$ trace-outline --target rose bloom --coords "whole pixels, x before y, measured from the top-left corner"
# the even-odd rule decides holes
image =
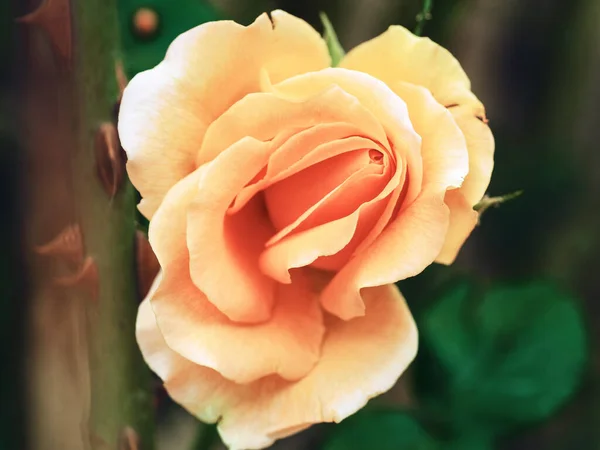
[[[208,23],[179,35],[158,67],[135,76],[125,90],[120,111],[119,132],[128,157],[128,174],[143,198],[138,208],[150,221],[149,240],[163,269],[137,316],[137,339],[148,365],[161,377],[171,397],[204,422],[217,422],[223,441],[233,449],[257,449],[320,422],[338,422],[360,409],[369,399],[391,388],[417,353],[417,328],[394,282],[417,274],[433,262],[451,263],[478,220],[472,208],[483,196],[492,173],[494,144],[481,102],[470,92],[470,82],[454,57],[445,49],[398,26],[350,51],[335,69],[322,37],[303,20],[277,10],[245,27],[229,21]]]

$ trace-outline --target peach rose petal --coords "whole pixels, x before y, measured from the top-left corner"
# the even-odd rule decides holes
[[[280,179],[291,174],[287,169],[293,167],[297,171],[305,168],[347,151],[345,148],[339,149],[322,148],[339,141],[351,141],[357,145],[351,149],[362,148],[376,148],[382,151],[390,151],[384,132],[380,125],[366,126],[364,122],[360,125],[349,123],[328,123],[320,124],[289,137],[273,154],[269,161],[267,175],[276,176]],[[364,110],[366,120],[375,120]],[[377,135],[369,135],[368,131],[376,131]],[[362,120],[359,116],[352,119]]]
[[[226,271],[220,277],[236,277],[237,283],[228,283],[214,296],[217,306],[223,294],[235,295],[233,299],[225,299],[225,306],[227,301],[236,302],[234,317],[243,319],[248,322],[259,322],[270,318],[274,297],[275,284],[271,279],[263,275],[257,266],[257,262],[264,243],[274,231],[264,215],[254,215],[252,210],[261,206],[253,203],[236,218],[215,217],[214,213],[207,209],[205,220],[213,220],[217,222],[211,233],[216,236],[209,250],[220,244],[225,246],[226,232],[235,232],[235,226],[246,227],[246,231],[254,231],[257,240],[244,240],[232,241],[237,245],[224,251],[215,250],[218,255],[214,264],[221,262],[222,266],[214,265],[210,270],[218,272],[219,268]],[[189,253],[187,240],[193,238],[194,233],[188,231],[188,210],[199,195],[199,182],[204,179],[206,172],[215,169],[210,165],[204,165],[183,179],[170,190],[150,223],[149,232],[149,240],[163,270],[167,272],[171,271],[171,265],[183,257],[188,258]],[[254,156],[259,156],[268,146],[263,143],[256,143]],[[203,192],[204,196],[214,191],[208,189]],[[253,152],[249,151],[244,157],[249,158]],[[232,252],[237,250],[237,257],[232,257]],[[215,194],[224,195],[218,188]],[[249,223],[243,223],[247,216]],[[255,255],[251,255],[254,248]],[[249,139],[238,145],[246,143]]]
[[[270,14],[273,29],[269,52],[264,66],[272,83],[277,83],[285,79],[298,74],[322,69],[331,66],[331,58],[326,44],[319,33],[305,21],[282,10],[274,10]]]
[[[321,303],[327,311],[345,320],[364,315],[365,311],[361,292],[363,288],[388,284],[416,275],[435,260],[442,248],[449,223],[449,211],[443,200],[443,194],[434,190],[424,192],[394,220],[388,226],[371,245],[348,262],[333,278],[323,291],[321,297]]]
[[[361,227],[365,226],[360,221],[357,232],[354,236],[357,238],[356,245],[349,244],[348,248],[352,248],[353,252],[350,256],[361,252],[373,243],[387,225],[403,204],[405,199],[408,184],[406,167],[403,167],[395,173],[399,180],[396,187],[385,201],[380,202],[377,209],[372,212],[378,220],[367,222],[370,224],[375,223],[367,229]]]
[[[274,184],[265,190],[265,201],[273,224],[278,231],[266,244],[271,245],[300,227],[307,229],[308,227],[346,216],[355,210],[364,202],[377,196],[387,181],[383,173],[385,169],[382,164],[372,162],[369,149],[359,148],[325,160]],[[352,143],[347,139],[334,142],[329,144]]]
[[[416,131],[422,137],[422,153],[424,170],[423,183],[424,188],[434,186],[443,190],[460,187],[469,171],[469,155],[464,135],[459,128],[448,110],[438,103],[427,89],[407,83],[399,82],[392,85],[392,89],[407,103],[410,118]]]
[[[478,213],[473,210],[472,206],[465,198],[460,189],[457,189],[448,191],[445,197],[445,202],[450,211],[450,219],[448,231],[444,245],[440,253],[436,258],[436,262],[449,265],[453,262],[462,246],[477,224],[478,220]]]
[[[361,288],[393,282],[418,274],[436,259],[441,251],[449,224],[449,211],[443,200],[447,189],[460,186],[468,171],[468,154],[464,137],[448,111],[436,102],[426,89],[405,83],[396,83],[393,88],[407,103],[411,121],[422,139],[423,177],[423,190],[417,200],[401,211],[397,217],[370,247],[366,248],[340,270],[323,292],[322,303],[328,311],[346,319],[364,314],[360,292]],[[390,254],[396,262],[390,262]]]
[[[459,63],[449,51],[427,38],[416,36],[404,27],[398,26],[391,26],[387,31],[375,38],[359,45],[350,51],[340,63],[339,67],[365,72],[383,81],[391,86],[397,82],[402,81],[427,88],[443,106],[467,104],[472,105],[482,105],[470,91],[470,81]]]
[[[435,262],[446,264],[451,264],[457,256],[458,252],[476,225],[478,214],[472,209],[473,203],[465,198],[464,193],[468,192],[472,194],[471,198],[481,198],[490,180],[493,161],[493,139],[489,139],[491,135],[487,126],[473,116],[466,114],[467,107],[458,107],[448,110],[437,103],[427,89],[402,82],[393,84],[393,89],[407,102],[412,120],[418,133],[423,137],[423,148],[426,183],[431,179],[439,179],[442,184],[448,187],[461,189],[448,191],[444,199],[450,210],[450,222],[445,244]],[[463,127],[471,131],[467,140],[456,120],[458,116]]]
[[[262,141],[271,140],[290,129],[305,129],[325,123],[342,122],[358,126],[363,132],[364,136],[380,142],[386,142],[386,135],[377,119],[354,97],[338,87],[331,86],[327,89],[322,89],[294,101],[282,98],[275,94],[262,92],[250,94],[235,104],[211,124],[206,133],[202,146],[195,162],[199,165],[212,160],[224,149],[241,139],[249,136]]]
[[[458,106],[449,109],[454,119],[464,135],[469,153],[469,172],[461,188],[462,193],[470,205],[473,206],[480,201],[488,187],[492,174],[494,163],[494,138],[489,127],[485,122],[485,113],[481,111],[474,111],[470,106]]]
[[[173,270],[164,274],[159,286],[149,300],[156,314],[158,325],[169,347],[190,361],[214,369],[227,379],[240,383],[248,383],[268,375],[276,374],[287,380],[296,380],[306,375],[318,360],[324,331],[323,320],[316,293],[312,291],[308,282],[301,279],[303,274],[298,274],[294,279],[294,283],[288,285],[278,284],[275,295],[276,299],[271,318],[267,321],[259,324],[241,326],[221,313],[191,281],[186,271],[187,263],[185,259],[173,265]]]
[[[391,86],[402,81],[427,88],[438,102],[449,109],[466,138],[470,161],[470,170],[461,190],[468,201],[473,205],[481,199],[489,183],[493,166],[494,139],[486,123],[485,108],[471,91],[470,81],[457,60],[445,49],[427,38],[417,37],[401,26],[392,26],[383,34],[358,46],[347,54],[339,66],[368,73],[382,80]]]
[[[392,152],[391,156],[406,165],[410,171],[411,183],[408,187],[407,196],[407,202],[412,202],[419,193],[423,174],[420,151],[421,137],[414,131],[405,102],[391,91],[389,87],[381,81],[365,73],[339,68],[330,68],[316,72],[304,74],[293,77],[273,86],[273,91],[280,97],[297,101],[313,95],[332,86],[338,86],[351,95],[357,98],[363,106],[375,116],[384,128]]]
[[[183,81],[173,76],[167,64],[163,62],[153,69],[136,75],[125,90],[119,116],[119,133],[122,144],[127,153],[127,170],[129,177],[143,197],[138,208],[148,219],[152,217],[168,190],[180,180],[194,170],[194,158],[200,146],[205,131],[210,120],[202,114],[202,105],[195,97],[190,97]]]
[[[198,188],[198,182],[205,169],[201,168],[196,170],[181,180],[170,189],[150,223],[148,233],[149,241],[163,271],[171,271],[171,264],[176,262],[182,257],[188,257],[186,237],[187,229],[187,208],[197,194]]]
[[[119,117],[119,131],[122,143],[128,155],[128,172],[132,181],[143,197],[139,210],[150,219],[170,187],[191,172],[207,126],[234,103],[249,93],[260,89],[262,75],[265,70],[271,79],[279,81],[294,75],[330,66],[330,58],[325,44],[316,31],[305,22],[282,11],[274,11],[270,19],[265,13],[247,28],[230,21],[210,22],[189,30],[176,38],[170,46],[164,61],[155,68],[137,75],[130,82],[124,92]]]
[[[356,145],[346,146],[347,142],[371,144],[372,140],[361,136],[362,132],[357,126],[345,123],[327,123],[304,129],[294,129],[290,132],[280,132],[272,142],[273,152],[268,161],[267,167],[262,176],[245,186],[238,194],[233,204],[228,210],[228,214],[233,214],[243,207],[247,201],[257,193],[274,183],[322,161],[356,148]]]
[[[281,282],[289,277],[280,271],[300,267],[311,263],[315,267],[326,270],[337,270],[343,266],[359,243],[357,239],[375,226],[378,218],[385,211],[387,198],[393,195],[389,193],[394,190],[398,183],[398,176],[386,177],[380,175],[357,172],[299,218],[298,223],[293,223],[272,237],[267,243],[267,248],[261,257],[261,269],[271,276],[278,274],[275,278]],[[283,256],[288,262],[282,267],[273,262],[273,255]],[[320,230],[329,224],[338,223],[332,231],[325,234]],[[269,270],[264,264],[269,261]],[[360,193],[356,193],[358,189],[362,189]],[[342,250],[343,254],[337,255]],[[351,247],[346,247],[352,243]]]
[[[219,21],[205,23],[178,36],[169,47],[165,58],[174,74],[184,79],[189,87],[189,94],[204,98],[204,108],[213,120],[217,118],[233,104],[249,93],[259,91],[262,74],[265,70],[271,80],[280,80],[309,71],[319,70],[330,66],[330,59],[326,45],[317,32],[306,22],[283,11],[273,11],[270,18],[266,13],[262,14],[250,26],[245,27],[232,21]]]
[[[406,304],[395,286],[388,285],[364,290],[367,316],[348,321],[330,318],[320,360],[309,374],[296,382],[289,382],[275,376],[270,376],[246,385],[240,385],[227,380],[211,369],[196,365],[183,358],[165,344],[147,301],[141,305],[137,326],[137,336],[146,362],[164,379],[166,389],[173,398],[202,420],[210,422],[218,421],[218,429],[226,445],[233,450],[265,448],[279,439],[319,422],[339,422],[364,406],[369,399],[391,388],[415,356],[417,348],[417,330]],[[334,390],[331,384],[333,379],[337,383]]]
[[[232,320],[243,322],[257,322],[268,318],[273,302],[273,283],[258,269],[258,258],[265,244],[274,231],[259,199],[250,202],[237,214],[227,216],[227,210],[237,194],[266,164],[271,151],[270,144],[248,137],[241,140],[218,155],[216,159],[198,169],[202,172],[197,185],[197,193],[187,208],[187,242],[190,258],[190,271],[193,282],[219,310]]]
[[[360,213],[357,209],[352,215],[294,234],[265,249],[260,258],[259,263],[262,272],[280,283],[291,283],[292,281],[288,269],[303,267],[309,265],[319,257],[333,255],[343,249],[350,241],[356,229]]]
[[[388,197],[379,198],[379,196],[361,205],[358,210],[359,215],[357,224],[351,239],[348,242],[341,250],[331,255],[323,255],[318,258],[312,263],[312,267],[332,271],[336,271],[345,265],[356,252],[358,247],[375,228],[378,222],[385,213],[386,206],[389,202],[393,194],[389,194]]]

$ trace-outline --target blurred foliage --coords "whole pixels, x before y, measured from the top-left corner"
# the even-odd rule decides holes
[[[323,450],[477,450],[490,450],[494,447],[488,434],[475,433],[451,436],[437,433],[435,425],[425,426],[426,420],[406,411],[378,410],[380,411],[364,410],[342,422],[330,435],[323,446]]]
[[[412,417],[408,414],[400,411],[365,411],[360,412],[346,420],[336,427],[332,436],[324,446],[324,450],[370,450],[374,449],[381,450],[441,450],[441,445],[429,435],[427,431]]]
[[[579,385],[586,364],[587,344],[583,318],[577,302],[571,295],[545,281],[533,281],[528,283],[488,285],[465,279],[444,288],[442,296],[422,311],[417,318],[422,343],[416,365],[416,397],[411,416],[400,409],[380,411],[371,406],[334,428],[325,450],[407,449],[422,450],[444,449],[481,450],[491,449],[497,437],[519,429],[528,424],[546,419],[565,403]],[[430,423],[427,432],[423,423]]]
[[[545,419],[567,400],[578,385],[585,365],[587,347],[583,319],[577,303],[570,295],[543,281],[530,282],[525,284],[483,286],[474,282],[463,281],[444,292],[442,298],[424,313],[418,322],[422,338],[422,352],[429,357],[421,359],[418,376],[422,404],[437,410],[450,411],[454,426],[505,432],[527,423]]]
[[[121,36],[124,54],[124,64],[126,72],[130,76],[154,66],[162,60],[170,43],[181,33],[202,23],[217,20],[222,18],[210,3],[200,0],[120,0],[119,7],[121,26]],[[136,25],[136,16],[141,9],[155,14],[156,22],[155,29],[150,32],[141,32]]]

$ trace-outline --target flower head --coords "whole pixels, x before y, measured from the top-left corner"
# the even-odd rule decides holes
[[[493,141],[481,102],[471,93],[469,80],[452,54],[429,40],[416,37],[402,27],[395,27],[349,52],[337,68],[331,68],[327,47],[317,32],[302,20],[278,10],[245,27],[226,21],[204,24],[177,37],[160,65],[135,77],[124,92],[118,126],[128,158],[128,174],[144,198],[138,207],[150,220],[149,239],[163,270],[139,311],[137,337],[147,363],[162,378],[171,396],[203,421],[218,422],[223,441],[233,448],[260,448],[318,422],[342,420],[392,386],[416,354],[417,336],[414,322],[394,282],[417,274],[433,262],[451,263],[478,220],[472,208],[486,191],[493,165]]]

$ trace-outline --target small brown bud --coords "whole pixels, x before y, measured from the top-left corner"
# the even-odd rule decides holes
[[[143,7],[138,9],[135,13],[133,17],[133,23],[134,29],[137,34],[142,37],[150,37],[157,31],[159,23],[159,17],[156,11],[147,7]]]

